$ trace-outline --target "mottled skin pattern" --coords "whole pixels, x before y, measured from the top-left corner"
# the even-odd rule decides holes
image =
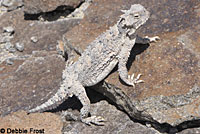
[[[33,109],[29,110],[29,112],[39,112],[54,108],[63,102],[67,97],[75,95],[79,99],[83,106],[80,112],[81,116],[81,121],[87,124],[93,123],[99,125],[103,120],[103,118],[94,116],[88,118],[88,114],[90,110],[90,102],[88,98],[84,87],[93,86],[101,81],[111,72],[114,67],[118,64],[118,70],[120,78],[128,85],[133,85],[142,81],[138,78],[134,79],[128,75],[128,70],[127,72],[126,64],[130,54],[130,52],[135,43],[137,35],[136,35],[135,31],[148,20],[149,16],[149,12],[142,6],[137,4],[131,6],[130,10],[121,11],[125,13],[120,16],[119,22],[112,27],[88,45],[87,49],[83,52],[77,62],[66,66],[66,68],[63,72],[63,80],[59,89],[55,95],[43,104]],[[146,38],[144,43],[148,43],[157,39],[156,38]]]

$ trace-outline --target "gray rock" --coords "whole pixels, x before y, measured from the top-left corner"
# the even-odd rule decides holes
[[[12,43],[10,42],[6,42],[4,46],[7,51],[9,51],[9,49],[14,47]]]
[[[4,32],[10,33],[10,34],[14,33],[14,28],[10,26],[6,27],[3,27]]]
[[[0,7],[1,5],[0,12],[1,10],[0,14],[1,16],[4,12],[5,13],[8,11],[6,7],[3,7],[1,3],[0,4],[1,4]]]
[[[0,43],[5,43],[10,41],[13,37],[14,32],[14,28],[10,26],[6,27],[3,27],[3,33],[0,34]]]
[[[184,130],[176,134],[200,134],[200,127],[196,128],[193,128]]]
[[[72,23],[65,21],[46,24],[43,23],[39,24],[32,21],[25,21],[23,11],[8,12],[0,16],[0,27],[4,27],[8,24],[15,27],[15,33],[20,33],[12,39],[13,43],[19,42],[26,44],[26,49],[23,53],[30,53],[33,51],[38,51],[38,55],[45,58],[44,64],[40,64],[32,59],[25,61],[26,64],[14,64],[10,74],[7,71],[9,66],[2,66],[6,68],[1,72],[0,79],[1,97],[4,101],[0,101],[0,112],[4,115],[9,112],[24,109],[28,107],[33,107],[37,104],[42,103],[42,100],[48,99],[56,90],[61,82],[62,70],[64,70],[64,61],[57,59],[58,55],[51,57],[51,52],[49,52],[49,46],[54,47],[56,43],[65,32],[68,32],[67,37],[76,47],[85,48],[87,44],[94,40],[97,36],[103,32],[109,27],[116,22],[120,14],[120,9],[128,9],[130,5],[137,2],[148,8],[152,12],[151,17],[147,24],[139,32],[140,35],[153,35],[157,34],[161,37],[161,41],[156,44],[152,44],[142,52],[139,50],[143,48],[142,44],[135,52],[139,53],[133,63],[131,63],[130,73],[142,73],[143,75],[141,79],[145,80],[145,83],[139,84],[134,88],[123,85],[118,79],[118,73],[112,73],[106,80],[121,89],[117,89],[127,94],[126,99],[116,99],[116,105],[123,109],[127,112],[131,118],[138,114],[133,112],[134,105],[138,105],[141,111],[137,117],[149,119],[153,118],[161,123],[172,124],[179,124],[184,122],[188,124],[194,119],[199,116],[199,93],[194,90],[191,94],[187,94],[195,83],[198,87],[199,85],[199,58],[199,42],[200,36],[195,33],[199,33],[199,16],[200,10],[198,5],[200,4],[198,0],[194,1],[183,0],[181,1],[174,1],[168,0],[164,1],[156,0],[147,0],[141,1],[131,0],[127,1],[121,0],[115,0],[115,2],[98,0],[93,2],[86,12],[84,18],[77,27],[73,27]],[[192,131],[190,126],[186,125],[184,129],[189,128],[181,133],[186,134],[195,134],[200,133],[200,129],[197,128]],[[29,42],[33,33],[38,33],[39,40],[36,46]],[[81,123],[69,123],[80,130],[74,129],[74,133],[82,132]],[[120,119],[113,126],[106,130],[115,129],[120,122]],[[30,95],[34,89],[36,97]],[[44,70],[51,70],[50,75],[45,72]],[[23,68],[16,71],[19,65]],[[192,97],[197,98],[195,103],[192,99]],[[29,23],[35,23],[31,28]],[[139,103],[133,103],[135,100],[139,100]],[[44,56],[44,51],[49,56]],[[114,98],[112,93],[109,98]],[[5,83],[10,86],[2,86]],[[195,125],[200,127],[200,123]],[[98,127],[93,127],[93,131]],[[30,2],[35,2],[34,0],[30,0]],[[123,97],[118,94],[119,98]],[[130,101],[130,105],[126,104]],[[58,68],[58,63],[61,67]],[[108,8],[101,8],[106,6]],[[71,27],[71,31],[68,31]],[[23,32],[19,32],[23,29]],[[5,77],[10,79],[4,79]],[[160,119],[156,117],[162,117]]]
[[[23,52],[24,48],[24,45],[19,43],[17,43],[16,42],[15,47],[18,51]]]
[[[16,51],[16,49],[14,48],[10,48],[7,50],[11,53],[15,53]]]
[[[65,63],[62,58],[57,56],[56,52],[49,52],[42,50],[43,51],[38,51],[38,53],[33,54],[32,57],[28,58],[19,64],[14,64],[12,69],[8,71],[1,72],[0,78],[1,78],[0,82],[0,86],[1,90],[0,98],[2,98],[2,101],[0,101],[0,110],[1,116],[7,114],[11,111],[17,110],[20,109],[25,109],[31,105],[33,107],[38,103],[35,99],[39,97],[39,98],[44,98],[45,96],[49,97],[50,96],[46,94],[46,92],[50,92],[54,93],[50,90],[53,90],[55,86],[59,85],[59,82],[62,76],[62,71],[61,69],[53,70],[52,69],[59,65],[60,68],[64,69],[65,65]],[[4,98],[3,96],[7,96],[7,94],[11,94],[12,95],[8,98]],[[52,84],[48,87],[53,87],[51,88],[47,88],[46,85],[50,85],[48,84]],[[41,77],[45,79],[40,80],[38,84],[38,81]],[[0,67],[5,67],[6,70],[8,66],[3,66],[3,65]],[[10,86],[5,86],[4,88],[3,83],[5,83],[5,85],[9,85]],[[38,93],[38,91],[40,92],[39,96],[38,95],[34,95]],[[32,87],[27,88],[27,84]],[[14,96],[15,100],[13,101],[12,102]],[[18,59],[16,62],[19,63]],[[42,90],[41,90],[37,90],[41,88]],[[43,89],[44,92],[41,92]],[[35,92],[34,94],[32,93]],[[8,103],[11,102],[13,103]]]
[[[147,127],[142,125],[138,123],[133,122],[126,114],[121,111],[117,110],[118,109],[104,100],[101,101],[94,104],[91,104],[91,112],[92,116],[94,114],[102,117],[106,119],[107,120],[105,125],[97,127],[97,126],[88,126],[82,123],[78,122],[66,123],[64,124],[62,132],[65,134],[77,134],[77,132],[83,134],[95,134],[93,133],[100,134],[154,134],[158,133],[157,131],[151,128],[147,128]],[[98,98],[98,96],[96,93],[96,98]]]
[[[69,9],[75,8],[80,5],[80,3],[84,1],[85,0],[24,0],[24,12],[30,14],[37,14],[43,12],[49,12],[54,10],[58,7],[61,6],[65,6]]]
[[[136,46],[130,59],[130,61],[134,61],[129,63],[130,68],[129,73],[133,73],[137,74],[140,73],[145,74],[141,77],[145,82],[141,84],[137,84],[135,88],[126,86],[122,82],[118,80],[118,73],[113,73],[107,77],[107,82],[118,87],[121,92],[121,96],[119,98],[119,93],[114,94],[114,92],[107,94],[110,99],[117,97],[112,100],[132,117],[141,120],[147,120],[157,122],[161,124],[167,123],[173,126],[176,126],[186,121],[191,121],[195,119],[200,119],[199,100],[200,92],[199,70],[200,64],[198,47],[200,36],[199,32],[200,28],[199,22],[200,16],[196,15],[200,13],[200,8],[194,5],[199,5],[200,1],[174,1],[166,0],[168,1],[150,0],[152,4],[148,4],[149,0],[145,0],[138,2],[144,6],[148,7],[152,14],[147,24],[137,33],[140,35],[157,35],[161,36],[161,41],[157,44],[151,44],[150,47],[144,46]],[[78,26],[67,33],[66,37],[75,47],[86,48],[86,45],[92,41],[114,23],[120,14],[120,10],[122,6],[119,6],[121,1],[118,4],[105,1],[98,2],[94,1],[87,10],[84,18]],[[123,1],[123,10],[124,9],[128,9],[131,5],[138,1],[134,0],[132,1]],[[105,5],[109,6],[108,10],[96,7],[104,7]],[[96,28],[103,28],[98,31],[94,30]],[[97,13],[99,19],[95,19]],[[182,9],[179,5],[186,7]],[[124,94],[128,95],[122,99]],[[106,20],[109,18],[108,22],[101,20]],[[80,33],[88,33],[86,34],[78,34]],[[135,52],[139,55],[134,55]]]
[[[4,70],[6,68],[4,67],[0,67],[0,71]]]
[[[38,38],[36,36],[32,36],[31,39],[32,42],[34,43],[38,42]]]
[[[15,0],[2,0],[2,5],[8,7],[12,6],[13,5]]]
[[[6,60],[6,64],[9,65],[13,65],[14,63],[12,59],[10,58]]]
[[[13,37],[13,36],[8,35],[0,34],[0,43],[3,43],[10,42]]]
[[[23,6],[23,1],[21,0],[2,0],[2,5],[8,8],[8,10],[12,11],[13,10],[17,9],[19,7]]]

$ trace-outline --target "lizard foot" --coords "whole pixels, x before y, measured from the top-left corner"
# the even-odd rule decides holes
[[[145,38],[149,39],[151,44],[151,42],[156,42],[161,39],[159,37],[159,36],[150,37],[146,36]]]
[[[62,111],[61,114],[61,119],[64,123],[67,119],[67,121],[77,121],[81,119],[77,117],[79,116],[74,115],[71,109],[70,110]]]
[[[139,80],[142,74],[138,74],[136,78],[134,78],[134,72],[132,75],[128,75],[128,78],[130,82],[131,80],[131,84],[134,88],[136,86],[134,85],[138,83],[145,82],[143,80]]]
[[[88,125],[92,125],[92,124],[100,126],[103,126],[105,121],[105,119],[100,116],[90,116],[92,117],[88,117],[81,120],[82,122]]]

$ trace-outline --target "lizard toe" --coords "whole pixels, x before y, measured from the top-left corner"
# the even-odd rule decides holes
[[[134,72],[132,75],[128,75],[128,80],[130,81],[129,84],[130,85],[134,87],[136,86],[134,85],[138,83],[145,82],[143,80],[139,80],[142,74],[138,74],[136,78],[134,78]]]
[[[99,116],[92,116],[90,117],[89,117],[82,119],[82,122],[88,125],[94,125],[103,126],[105,123],[105,119],[103,117]]]

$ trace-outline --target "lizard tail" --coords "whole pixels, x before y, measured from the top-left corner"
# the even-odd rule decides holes
[[[62,103],[67,97],[71,96],[73,95],[69,95],[66,91],[65,88],[67,88],[63,85],[65,84],[63,83],[60,88],[57,92],[57,93],[44,103],[39,106],[36,107],[28,111],[28,113],[38,112],[42,112],[48,110],[50,110],[56,107]]]

